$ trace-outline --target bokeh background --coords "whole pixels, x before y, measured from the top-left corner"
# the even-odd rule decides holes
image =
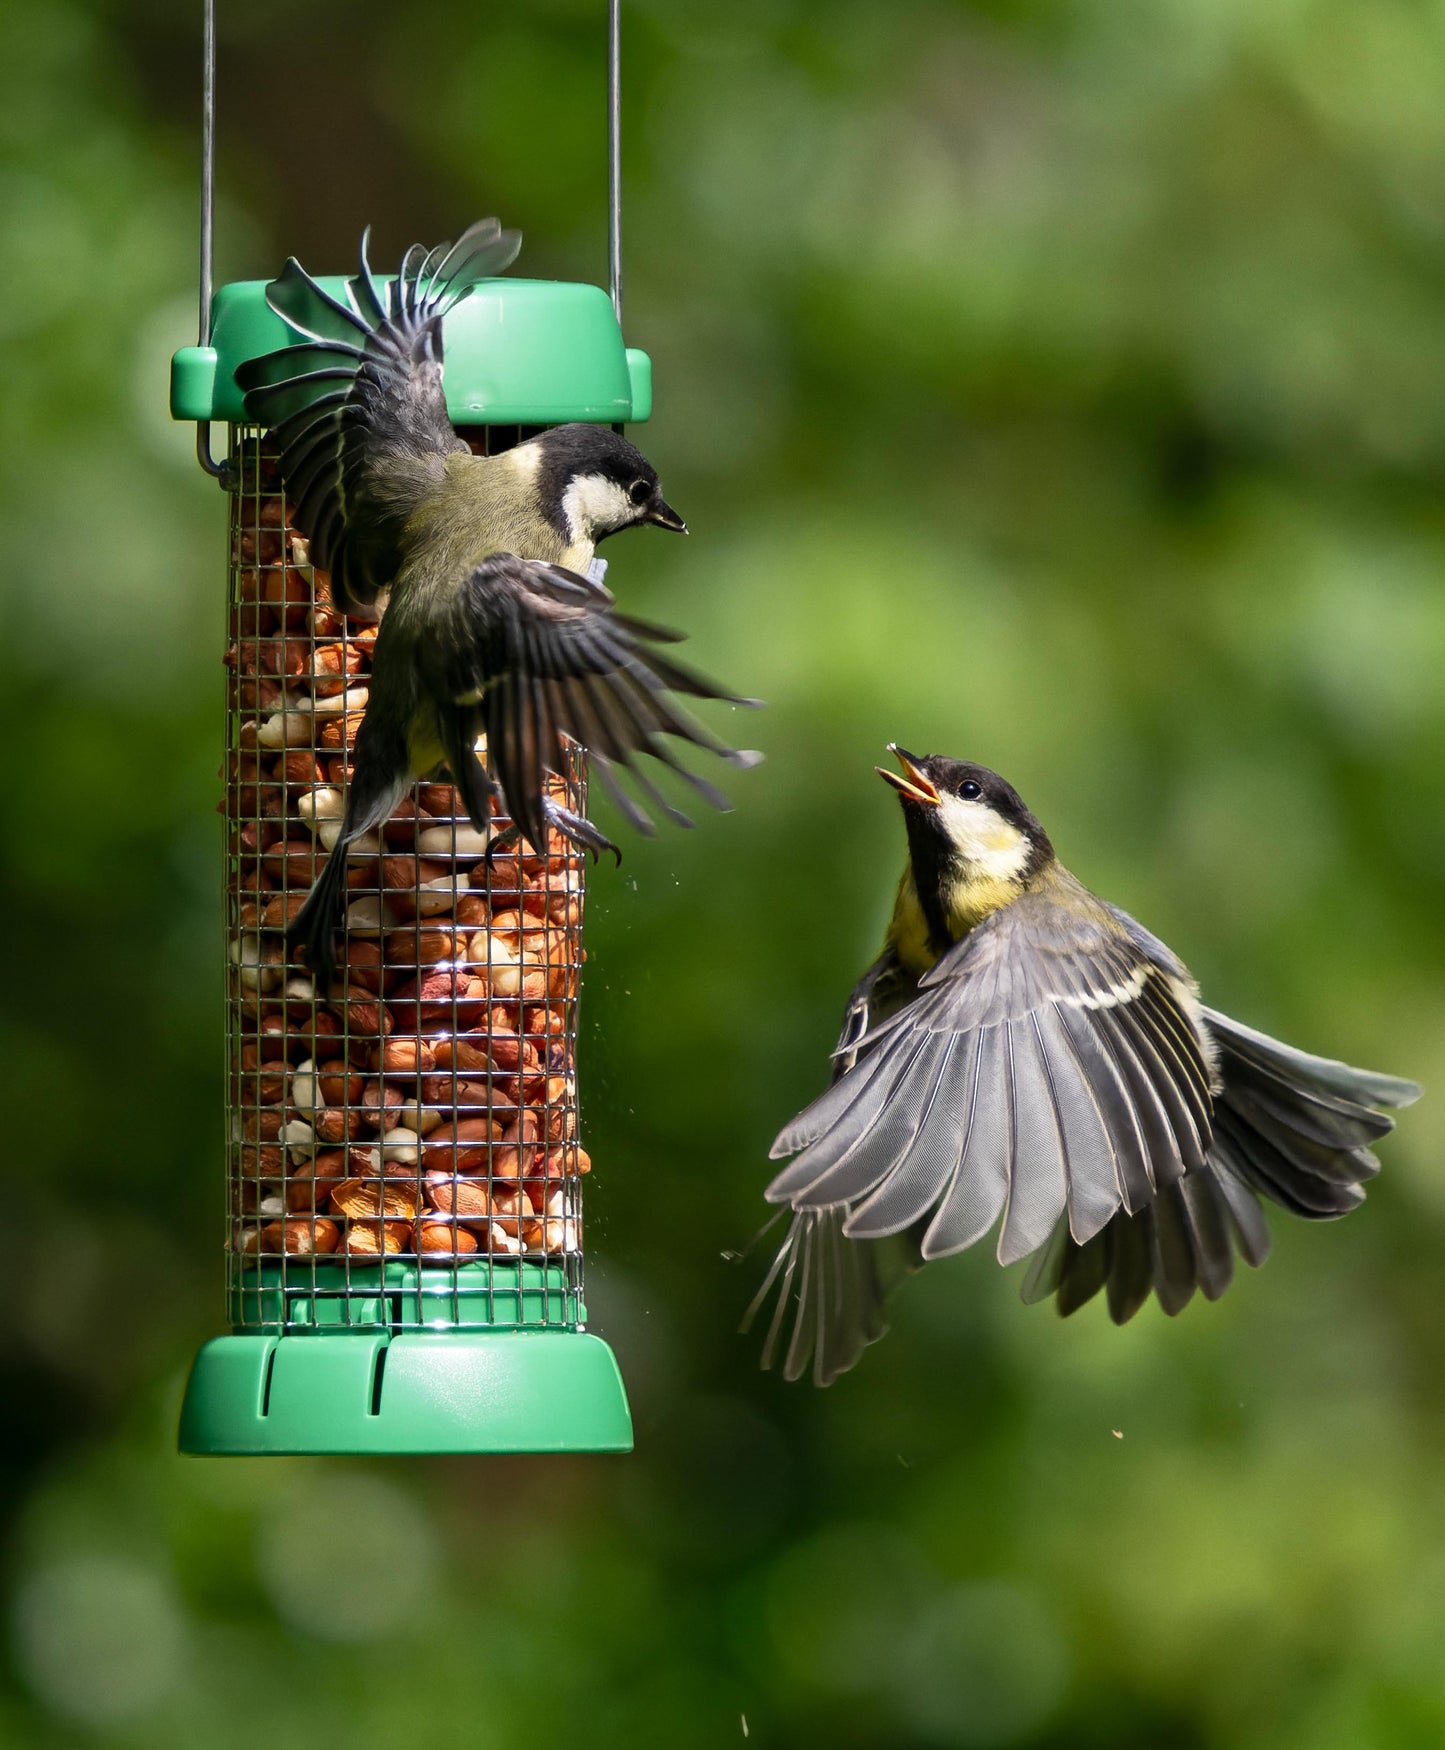
[[[221,1323],[219,822],[224,505],[164,410],[168,353],[194,338],[199,6],[169,0],[8,0],[0,14],[0,720],[3,726],[5,1312],[1,1744],[23,1746],[688,1745],[1350,1750],[1445,1743],[1444,1101],[1410,1111],[1366,1207],[1342,1226],[1275,1223],[1277,1255],[1218,1304],[1113,1330],[1097,1304],[1070,1322],[1024,1306],[983,1247],[911,1283],[886,1343],[826,1394],[764,1376],[735,1328],[767,1247],[753,1247],[771,1135],[820,1084],[843,995],[874,950],[902,849],[895,804],[870,771],[888,739],[996,763],[1044,817],[1071,866],[1178,946],[1219,1005],[1298,1042],[1445,1087],[1440,867],[1445,858],[1445,7],[1436,0],[627,0],[627,332],[655,358],[659,413],[644,438],[693,537],[627,537],[612,557],[629,606],[689,628],[697,661],[770,702],[744,729],[770,757],[735,785],[738,812],[642,846],[593,883],[583,1094],[590,1150],[589,1297],[632,1388],[637,1455],[612,1461],[181,1461],[173,1428],[189,1356]],[[219,277],[272,273],[287,251],[336,272],[372,220],[382,261],[494,209],[526,232],[526,272],[598,279],[606,273],[601,0],[221,0]]]

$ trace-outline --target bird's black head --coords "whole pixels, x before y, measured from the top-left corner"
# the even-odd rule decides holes
[[[1010,783],[986,766],[937,755],[918,757],[889,744],[902,769],[901,775],[880,767],[879,774],[900,793],[915,881],[921,905],[940,926],[944,913],[949,917],[948,939],[957,939],[956,918],[976,913],[989,890],[1017,889],[1055,857],[1048,835]]]
[[[663,498],[655,469],[635,446],[606,426],[574,423],[548,429],[533,440],[541,456],[536,483],[545,516],[571,541],[589,540],[595,543],[623,528],[648,523],[679,532],[687,532],[685,523]]]

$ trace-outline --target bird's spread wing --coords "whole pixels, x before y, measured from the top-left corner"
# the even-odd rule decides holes
[[[786,1379],[797,1380],[810,1366],[815,1384],[826,1385],[855,1365],[866,1347],[885,1333],[884,1304],[896,1278],[919,1263],[917,1245],[907,1238],[886,1245],[847,1238],[842,1232],[846,1209],[842,1206],[820,1210],[799,1208],[792,1214],[764,1280],[744,1316],[740,1329],[748,1331],[775,1295],[761,1357],[764,1369],[779,1365]],[[877,1017],[891,1014],[916,986],[889,948],[871,965],[850,994],[833,1060],[835,1082],[854,1066],[858,1044]]]
[[[1208,1008],[1200,1011],[1216,1055],[1215,1124],[1207,1165],[1163,1190],[1152,1204],[1133,1215],[1122,1213],[1082,1246],[1062,1226],[1031,1267],[1022,1290],[1027,1301],[1056,1295],[1059,1312],[1069,1314],[1104,1289],[1114,1322],[1125,1323],[1154,1291],[1165,1313],[1177,1314],[1198,1291],[1215,1300],[1232,1281],[1236,1253],[1253,1267],[1263,1263],[1271,1244],[1259,1198],[1264,1197],[1309,1220],[1342,1216],[1363,1200],[1365,1183],[1380,1170],[1370,1145],[1394,1128],[1392,1119],[1376,1108],[1408,1106],[1421,1092],[1416,1084],[1299,1051]]]
[[[512,818],[533,847],[545,846],[547,824],[543,801],[547,774],[564,772],[567,738],[587,748],[596,774],[636,829],[651,834],[652,818],[617,781],[622,769],[647,801],[683,826],[692,823],[657,790],[636,761],[648,754],[676,773],[713,806],[729,808],[722,792],[684,766],[666,737],[689,742],[742,767],[756,763],[757,755],[731,750],[679,707],[673,693],[751,705],[661,653],[657,645],[676,642],[676,634],[617,612],[609,590],[564,568],[503,553],[484,559],[456,597],[454,636],[421,653],[447,745],[470,746],[477,727],[485,729],[493,772],[501,783]]]
[[[367,239],[362,240],[360,269],[339,300],[324,290],[293,258],[266,290],[269,306],[305,338],[299,343],[250,361],[237,369],[249,417],[271,430],[281,446],[281,471],[297,524],[310,540],[312,561],[330,574],[333,597],[346,612],[368,607],[393,580],[399,561],[398,536],[409,515],[441,478],[448,453],[466,449],[448,419],[442,388],[442,317],[478,280],[501,273],[519,252],[520,235],[489,218],[470,227],[454,245],[408,249],[394,282],[378,285],[367,260]]]
[[[873,1027],[897,1012],[916,992],[917,980],[904,969],[890,946],[876,960],[855,986],[850,994],[838,1040],[833,1049],[831,1083],[853,1068]]]
[[[778,1365],[785,1379],[795,1381],[811,1368],[814,1383],[824,1387],[856,1364],[866,1347],[885,1333],[884,1309],[888,1288],[884,1270],[892,1262],[879,1244],[848,1239],[842,1234],[842,1210],[793,1210],[767,1275],[743,1318],[741,1330],[749,1330],[769,1300],[775,1297],[764,1340],[760,1364],[767,1370]]]
[[[1080,1245],[1061,1221],[1049,1243],[1035,1255],[1022,1286],[1022,1298],[1030,1304],[1056,1294],[1058,1311],[1067,1317],[1104,1289],[1111,1318],[1120,1325],[1132,1318],[1153,1291],[1167,1315],[1180,1313],[1198,1289],[1210,1300],[1217,1299],[1233,1281],[1236,1253],[1255,1268],[1269,1255],[1270,1237],[1260,1205],[1251,1190],[1229,1167],[1211,1157],[1211,1164],[1162,1188],[1153,1203],[1134,1213],[1121,1210],[1102,1230]]]
[[[858,1062],[782,1133],[773,1156],[796,1155],[767,1190],[770,1200],[812,1210],[846,1205],[845,1235],[869,1239],[923,1227],[920,1256],[932,1259],[975,1243],[1003,1217],[997,1254],[1006,1264],[1043,1246],[1061,1216],[1081,1243],[1100,1231],[1118,1210],[1140,1210],[1163,1188],[1204,1165],[1212,1137],[1211,1066],[1197,1024],[1192,988],[1172,954],[1162,964],[1151,939],[1067,877],[1062,877],[994,913],[938,961],[910,1002],[857,1041]]]

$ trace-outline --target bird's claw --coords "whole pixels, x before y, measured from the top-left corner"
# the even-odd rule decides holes
[[[542,801],[542,812],[547,829],[556,831],[578,848],[590,852],[595,863],[599,860],[601,851],[612,851],[619,866],[623,857],[620,847],[583,816],[545,797]],[[487,868],[491,870],[494,858],[505,847],[522,838],[521,827],[514,821],[493,837],[486,854]],[[532,847],[539,855],[546,855],[545,844]]]
[[[621,862],[621,848],[583,816],[545,797],[543,807],[549,828],[557,831],[572,844],[591,853],[595,864],[600,858],[600,853],[605,850],[613,853],[619,866]]]
[[[494,833],[488,846],[484,861],[489,874],[493,871],[495,857],[507,846],[520,838],[520,829],[514,822],[498,833]]]

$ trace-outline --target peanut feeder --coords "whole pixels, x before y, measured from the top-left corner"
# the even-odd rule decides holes
[[[584,900],[584,865],[565,842],[493,849],[506,819],[478,834],[446,776],[417,785],[384,827],[352,855],[337,980],[325,993],[288,954],[283,934],[336,838],[350,751],[365,707],[374,626],[339,615],[292,522],[266,432],[247,425],[235,367],[297,338],[266,304],[261,280],[210,288],[203,265],[202,341],[173,359],[171,412],[199,423],[201,459],[226,487],[228,611],[224,761],[227,1128],[225,1259],[229,1330],[199,1350],[184,1399],[179,1444],[188,1453],[625,1451],[631,1447],[631,1416],[609,1347],[584,1327],[582,1191],[590,1163],[579,1134],[575,1052]],[[476,449],[493,453],[551,423],[643,421],[650,412],[650,361],[622,344],[614,214],[613,297],[590,285],[506,279],[482,282],[445,318],[445,391],[452,420]],[[585,806],[586,760],[579,748],[555,793],[575,810]],[[210,461],[210,422],[229,427],[228,460]]]

